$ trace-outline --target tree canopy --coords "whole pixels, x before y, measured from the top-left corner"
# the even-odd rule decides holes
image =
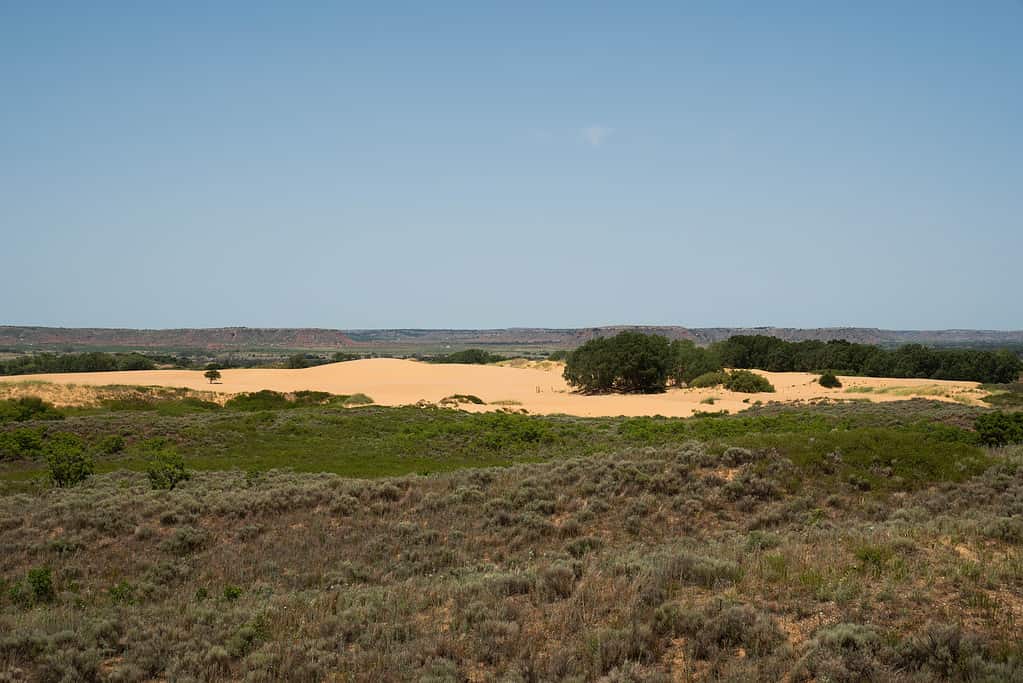
[[[612,337],[598,337],[587,342],[568,355],[564,376],[570,384],[585,392],[663,392],[669,377],[678,385],[712,385],[722,383],[736,374],[718,375],[725,369],[758,369],[777,372],[801,371],[824,374],[824,386],[842,386],[835,374],[973,381],[1004,384],[1018,381],[1023,365],[1018,355],[1008,350],[940,349],[911,344],[890,350],[843,340],[790,342],[764,335],[739,335],[702,348],[687,339],[670,342],[663,336],[627,331]],[[766,391],[769,385],[740,374],[732,383],[746,390]]]
[[[116,353],[89,352],[60,354],[49,353],[27,354],[0,363],[0,374],[7,375],[50,373],[92,372],[128,370],[150,370],[156,367],[152,359],[138,353]]]
[[[871,376],[973,381],[992,383],[1008,383],[1016,381],[1023,370],[1023,364],[1017,354],[1007,350],[938,349],[916,344],[910,344],[889,350],[872,345],[853,343],[843,340],[790,342],[764,335],[738,335],[711,346],[709,351],[718,355],[724,367],[739,368],[754,368],[778,372],[800,371],[809,372],[837,371],[842,374]]]
[[[465,364],[486,364],[498,362],[507,359],[503,356],[499,355],[480,349],[468,349],[445,355],[438,355],[427,359],[431,362],[438,363]]]
[[[626,331],[612,337],[602,337],[590,340],[574,351],[567,358],[564,376],[569,383],[590,394],[615,391],[629,393],[653,393],[663,391],[672,365],[672,349],[667,339],[659,335],[648,335],[636,332]]]

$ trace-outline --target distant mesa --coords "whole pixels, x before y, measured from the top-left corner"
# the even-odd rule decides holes
[[[222,349],[245,348],[331,350],[393,344],[484,346],[513,344],[554,348],[574,348],[593,338],[611,336],[627,330],[660,334],[670,339],[688,339],[702,345],[724,340],[734,335],[761,334],[792,341],[845,339],[851,342],[886,345],[913,343],[937,345],[968,344],[1023,344],[1023,331],[968,330],[960,329],[921,331],[847,327],[822,328],[742,327],[690,328],[679,326],[618,325],[586,328],[403,329],[254,328],[242,327],[161,329],[63,328],[28,326],[0,326],[0,346],[72,346],[77,347]]]

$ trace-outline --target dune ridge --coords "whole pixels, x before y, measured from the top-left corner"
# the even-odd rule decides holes
[[[223,369],[221,381],[210,385],[199,370],[167,370],[27,375],[0,378],[0,382],[25,386],[23,393],[46,394],[41,382],[85,386],[123,385],[181,387],[198,391],[231,394],[269,389],[284,392],[315,390],[339,394],[366,393],[378,404],[388,406],[415,404],[421,401],[436,403],[454,394],[469,394],[480,397],[487,405],[462,404],[463,409],[474,411],[494,410],[514,406],[536,414],[565,414],[590,417],[659,415],[673,417],[688,417],[698,411],[740,411],[757,401],[795,402],[825,398],[891,401],[923,396],[932,399],[977,404],[986,393],[976,382],[946,381],[926,379],[842,377],[843,388],[827,389],[816,383],[817,375],[806,373],[777,373],[758,371],[776,387],[775,393],[741,394],[718,389],[671,389],[661,394],[639,395],[583,395],[573,392],[557,370],[487,365],[433,364],[409,360],[384,358],[342,362],[301,369]]]

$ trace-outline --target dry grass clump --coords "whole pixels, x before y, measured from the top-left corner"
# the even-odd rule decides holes
[[[154,490],[143,474],[121,472],[95,476],[76,488],[0,497],[0,670],[6,678],[45,680],[321,680],[342,671],[346,680],[779,680],[1018,680],[1023,673],[1015,627],[1023,617],[1023,546],[1015,525],[1023,514],[1023,458],[1019,449],[993,452],[997,464],[980,476],[912,492],[868,493],[813,476],[791,477],[795,465],[773,450],[733,448],[718,453],[694,442],[512,467],[356,482],[332,474],[199,472],[170,490]]]

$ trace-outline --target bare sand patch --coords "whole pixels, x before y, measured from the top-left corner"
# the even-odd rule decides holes
[[[632,416],[653,415],[687,417],[698,411],[741,411],[756,402],[787,402],[854,398],[873,401],[890,401],[923,396],[933,399],[975,404],[987,393],[975,382],[853,377],[841,377],[843,388],[827,389],[818,385],[816,375],[808,373],[774,373],[757,371],[775,385],[776,393],[740,394],[719,388],[701,389],[671,389],[659,395],[581,395],[573,392],[559,373],[546,368],[442,364],[396,359],[365,359],[301,369],[226,369],[220,382],[210,385],[200,370],[168,370],[49,374],[0,378],[0,395],[50,395],[39,382],[82,387],[114,385],[181,387],[204,393],[231,394],[269,389],[280,391],[316,390],[339,394],[367,393],[377,404],[389,406],[414,404],[421,401],[436,403],[454,394],[469,394],[480,397],[487,405],[461,404],[462,409],[478,412],[514,405],[536,414],[566,414],[582,416]],[[54,389],[64,406],[75,394],[75,390]],[[716,398],[712,406],[701,402],[709,397]]]

